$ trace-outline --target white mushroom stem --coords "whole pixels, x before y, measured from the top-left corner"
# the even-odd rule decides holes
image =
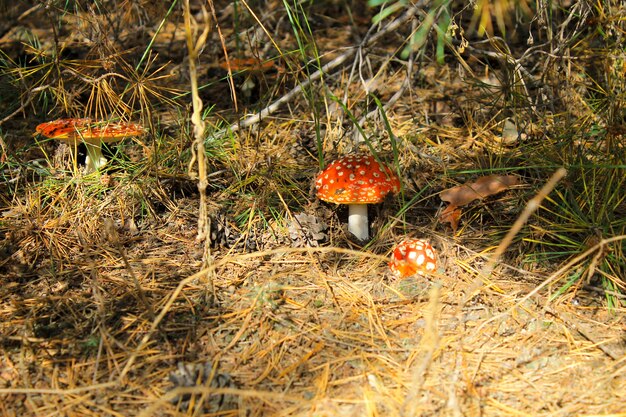
[[[86,148],[87,154],[85,162],[86,166],[86,172],[87,174],[98,171],[101,167],[105,165],[107,161],[102,154],[101,144],[103,143],[99,141],[95,142],[85,141]]]
[[[364,241],[369,239],[368,211],[367,204],[349,204],[348,225],[348,230],[358,238],[359,240]]]

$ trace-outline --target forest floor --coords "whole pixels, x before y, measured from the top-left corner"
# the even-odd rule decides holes
[[[626,415],[626,312],[624,295],[608,296],[595,269],[613,254],[622,255],[624,236],[571,234],[581,250],[559,259],[547,255],[557,198],[547,198],[498,257],[493,254],[526,206],[559,167],[573,163],[565,154],[581,145],[567,129],[586,130],[576,121],[592,119],[580,88],[569,88],[545,63],[548,55],[531,56],[512,69],[497,42],[475,41],[463,50],[455,37],[438,63],[436,43],[401,59],[412,22],[399,13],[373,26],[374,9],[349,9],[350,2],[321,2],[302,11],[309,27],[290,21],[283,2],[269,1],[255,6],[261,25],[243,3],[215,2],[218,30],[212,29],[198,59],[198,80],[205,109],[210,237],[198,239],[200,197],[192,157],[190,76],[181,7],[165,20],[167,9],[138,2],[103,2],[111,15],[89,7],[55,11],[40,4],[5,6],[13,19],[0,25],[4,67],[1,77],[0,280],[0,414],[4,416],[418,416],[543,416]],[[323,165],[349,152],[373,150],[402,176],[402,192],[370,208],[372,240],[358,243],[346,230],[347,209],[317,200],[312,182]],[[127,139],[104,153],[109,160],[102,172],[84,175],[82,151],[33,135],[37,124],[58,118],[122,114],[121,102],[149,129],[144,137]],[[457,229],[441,221],[441,191],[492,174],[515,174],[520,184],[464,206]],[[387,266],[393,247],[408,236],[429,239],[438,253],[438,270],[432,274],[399,279]],[[23,69],[58,50],[55,39],[63,46],[63,59],[33,73],[10,71],[10,62]],[[524,56],[527,35],[507,38],[510,56]],[[289,97],[259,121],[247,119],[282,97]],[[576,181],[569,174],[554,187],[558,196]],[[233,84],[229,85],[223,43],[230,54]],[[626,217],[626,204],[620,199],[612,211]],[[521,96],[542,97],[552,105],[540,105]],[[196,5],[197,35],[202,29],[200,8]],[[329,64],[322,77],[315,78],[320,65]],[[302,64],[303,50],[316,59]],[[521,73],[526,83],[511,82]]]

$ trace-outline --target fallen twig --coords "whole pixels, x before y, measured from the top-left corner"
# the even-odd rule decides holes
[[[370,45],[374,43],[384,36],[396,30],[403,24],[411,19],[417,14],[418,6],[416,5],[407,10],[405,13],[368,38],[364,39],[362,45],[349,48],[341,55],[326,64],[320,69],[316,71],[290,91],[254,115],[246,118],[231,126],[217,133],[217,137],[229,131],[233,132],[243,128],[249,127],[258,123],[264,118],[275,112],[284,104],[290,101],[299,93],[313,82],[318,80],[325,74],[333,70],[341,65],[354,55],[361,47]]]

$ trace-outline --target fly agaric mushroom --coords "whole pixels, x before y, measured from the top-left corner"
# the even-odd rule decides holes
[[[42,123],[36,127],[36,132],[48,138],[64,141],[73,145],[84,142],[87,150],[87,154],[85,162],[86,166],[86,173],[94,172],[98,170],[106,164],[106,158],[103,157],[101,147],[103,143],[117,142],[127,137],[138,136],[146,131],[139,125],[134,123],[118,122],[93,122],[87,118],[70,118],[68,119],[60,119],[50,122]]]
[[[369,239],[369,229],[367,211],[367,204],[375,204],[380,203],[388,193],[397,193],[400,189],[400,181],[390,168],[380,163],[371,155],[356,154],[346,156],[334,161],[323,171],[319,174],[316,180],[317,197],[324,201],[339,204],[349,204],[348,230],[362,241]]]
[[[423,275],[436,270],[436,253],[434,249],[426,240],[420,239],[406,239],[397,246],[393,252],[389,266],[392,272],[397,276],[401,278],[409,277],[416,274]]]

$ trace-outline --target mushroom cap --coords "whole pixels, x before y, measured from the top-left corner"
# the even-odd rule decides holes
[[[95,140],[99,142],[115,142],[127,137],[140,135],[145,132],[144,128],[138,124],[134,123],[120,122],[95,122],[88,118],[66,118],[40,124],[36,128],[36,132],[48,138],[72,142],[84,140],[89,141]]]
[[[397,193],[400,189],[400,181],[393,171],[385,165],[379,163],[372,155],[357,154],[345,156],[332,162],[326,169],[319,174],[316,180],[317,197],[324,201],[341,204],[375,204],[381,202],[388,193]]]
[[[392,272],[398,277],[403,278],[417,274],[424,275],[436,269],[436,252],[430,243],[422,239],[406,239],[399,244],[393,252],[389,266]]]

